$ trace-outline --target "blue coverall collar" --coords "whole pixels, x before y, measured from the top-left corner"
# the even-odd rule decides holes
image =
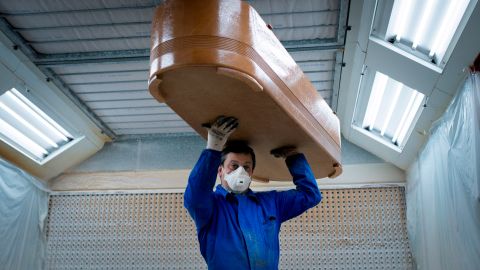
[[[221,195],[227,200],[229,196],[234,196],[233,194],[229,192],[220,184],[219,183],[216,187],[216,191],[215,192]],[[254,192],[249,188],[244,194],[245,195],[254,201],[258,203],[259,202],[258,198]]]

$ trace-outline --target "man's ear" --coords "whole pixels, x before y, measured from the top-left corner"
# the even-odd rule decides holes
[[[221,173],[223,169],[222,165],[221,164],[218,168],[217,173],[220,178]]]

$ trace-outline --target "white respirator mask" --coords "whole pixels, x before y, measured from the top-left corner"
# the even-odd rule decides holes
[[[251,182],[251,178],[249,175],[241,165],[237,169],[231,172],[224,177],[227,182],[231,192],[236,193],[241,193],[247,190]]]

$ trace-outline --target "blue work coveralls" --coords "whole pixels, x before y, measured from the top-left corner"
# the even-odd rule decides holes
[[[281,223],[301,214],[321,201],[321,195],[312,172],[303,154],[298,154],[287,158],[286,163],[297,188],[285,191],[254,192],[250,189],[243,194],[229,193],[219,184],[213,192],[219,165],[221,161],[221,152],[205,148],[189,177],[184,197],[184,205],[195,222],[201,253],[210,269],[278,269],[279,257],[279,232]]]

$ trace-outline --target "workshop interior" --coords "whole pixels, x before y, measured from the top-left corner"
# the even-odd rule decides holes
[[[479,0],[376,0],[105,0],[59,1],[45,0],[0,0],[0,264],[2,269],[208,269],[200,252],[195,225],[184,207],[183,197],[189,174],[207,143],[207,124],[220,114],[238,117],[239,125],[232,137],[246,141],[256,150],[258,167],[250,187],[256,192],[295,188],[283,161],[274,158],[269,151],[283,145],[294,145],[307,156],[323,198],[322,202],[297,218],[285,222],[281,227],[279,269],[478,269],[480,258],[480,9]]]

